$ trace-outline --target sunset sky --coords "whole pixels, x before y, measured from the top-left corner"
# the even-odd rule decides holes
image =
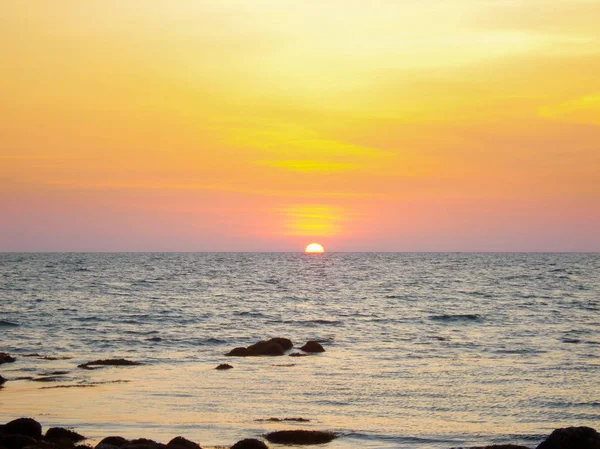
[[[167,0],[2,0],[0,10],[0,251],[298,251],[314,240],[330,251],[600,251],[600,1],[592,0]]]

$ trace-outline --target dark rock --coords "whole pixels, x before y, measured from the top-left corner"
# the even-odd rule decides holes
[[[147,341],[156,342],[161,342],[162,340],[162,338],[158,337],[154,337],[146,339]]]
[[[234,367],[228,364],[220,364],[214,369],[219,370],[228,370],[233,368]]]
[[[44,376],[49,376],[64,375],[69,374],[69,371],[52,371],[54,372],[49,372],[41,374]]]
[[[148,439],[144,438],[135,439],[130,441],[129,443],[122,446],[122,449],[166,449],[167,445]]]
[[[94,449],[119,449],[118,447],[110,444],[104,443],[98,443],[100,444],[96,445]]]
[[[247,348],[251,355],[256,356],[280,356],[284,354],[284,350],[282,346],[278,343],[269,339],[268,341],[260,341],[252,345]]]
[[[295,444],[299,445],[312,444],[321,444],[329,442],[336,438],[336,435],[330,432],[317,431],[311,430],[287,430],[285,431],[278,431],[269,433],[265,435],[266,438],[269,442],[281,444]]]
[[[142,364],[139,362],[131,361],[124,359],[105,359],[103,360],[98,360],[87,362],[88,363],[78,365],[78,368],[88,368],[94,366],[135,366]]]
[[[227,352],[226,356],[245,357],[251,355],[248,349],[244,347],[237,347],[232,350],[228,353]]]
[[[31,445],[27,446],[26,446],[22,449],[60,449],[67,448],[69,449],[73,447],[73,443],[67,440],[67,442],[71,445],[65,446],[63,444],[63,446],[56,444],[53,442],[42,441],[38,441]]]
[[[9,353],[0,352],[0,365],[6,363],[12,363],[16,361],[16,358],[13,357],[8,354]]]
[[[97,447],[102,444],[104,444],[117,447],[121,447],[130,442],[126,439],[122,437],[118,436],[110,436],[101,440],[99,444],[95,447]]]
[[[8,449],[22,449],[28,446],[36,444],[37,440],[31,437],[23,435],[13,434],[0,434],[0,445]]]
[[[255,439],[246,439],[239,441],[233,445],[230,449],[268,449],[268,447],[263,441]]]
[[[600,449],[600,434],[595,430],[589,427],[570,427],[568,428],[562,428],[554,430],[548,438],[539,445],[538,444],[537,449]]]
[[[203,449],[198,444],[180,436],[173,438],[167,445],[168,447],[176,449],[182,448],[187,449]]]
[[[40,439],[42,435],[42,427],[40,423],[31,418],[18,418],[4,425],[1,430],[5,433],[10,434],[27,436],[36,439]]]
[[[306,352],[314,353],[325,352],[325,350],[322,346],[322,345],[315,341],[308,341],[305,345],[300,348],[302,350]]]
[[[55,427],[48,429],[44,437],[51,440],[58,439],[67,439],[73,442],[78,442],[86,439],[87,438],[71,430],[59,427]]]
[[[26,357],[40,357],[42,356],[38,353],[31,353],[29,354],[24,354],[21,356]]]
[[[303,353],[299,353],[299,352],[297,353],[292,353],[288,355],[291,357],[304,357],[308,355],[309,354]]]
[[[0,385],[4,384],[7,380],[7,379],[3,377],[0,374]]]
[[[277,337],[269,340],[271,342],[273,342],[279,344],[285,351],[289,350],[293,348],[293,344],[291,340],[286,338]]]

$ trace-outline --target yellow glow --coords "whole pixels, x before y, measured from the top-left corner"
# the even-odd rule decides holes
[[[286,230],[285,234],[291,236],[319,236],[319,237],[335,235],[338,231],[341,218],[341,212],[339,208],[325,205],[295,205],[283,209],[285,221]]]
[[[325,251],[322,245],[321,245],[317,243],[312,243],[308,245],[305,250],[305,253],[324,253]]]

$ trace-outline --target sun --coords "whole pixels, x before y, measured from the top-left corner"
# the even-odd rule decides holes
[[[311,243],[305,248],[305,253],[315,254],[318,253],[324,253],[325,251],[322,245],[321,245],[317,243]]]

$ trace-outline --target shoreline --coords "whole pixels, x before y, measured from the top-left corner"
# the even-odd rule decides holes
[[[331,441],[344,436],[324,431],[292,430],[271,432],[258,438],[251,436],[233,443],[216,445],[203,445],[180,435],[172,437],[168,443],[156,441],[143,436],[128,439],[117,435],[104,436],[100,439],[92,439],[78,433],[75,427],[49,427],[44,432],[44,426],[33,418],[21,417],[0,425],[0,448],[5,449],[204,449],[266,449],[270,447],[327,446]],[[511,443],[480,446],[450,447],[447,449],[596,449],[600,447],[600,435],[595,429],[581,426],[556,429],[541,442],[533,446],[525,446]]]
[[[0,413],[1,420],[18,419],[22,416],[45,416],[44,421],[53,425],[89,432],[86,444],[94,449],[107,436],[120,435],[129,441],[140,439],[153,442],[154,447],[132,448],[125,449],[165,449],[168,445],[156,441],[167,441],[179,433],[186,437],[184,429],[190,429],[189,436],[199,429],[202,435],[211,434],[220,435],[224,429],[229,429],[225,434],[235,434],[242,438],[258,439],[273,431],[319,431],[336,435],[335,448],[370,447],[397,447],[397,441],[407,441],[407,447],[449,449],[453,447],[503,447],[507,445],[523,449],[534,449],[551,433],[542,431],[534,435],[507,435],[506,439],[491,438],[481,446],[482,435],[479,436],[477,445],[461,443],[455,438],[440,439],[423,436],[398,436],[394,440],[387,436],[364,433],[350,433],[328,426],[325,421],[314,420],[298,415],[249,417],[237,425],[220,421],[216,417],[212,422],[174,421],[158,424],[145,421],[117,421],[99,418],[85,423],[75,420],[65,419],[64,411],[52,418],[52,413],[36,413],[33,405],[8,414]],[[43,391],[47,401],[54,401],[70,397],[69,405],[74,408],[78,405],[72,398],[87,399],[97,397],[113,397],[111,405],[120,404],[125,400],[127,385],[140,379],[124,379],[135,372],[140,366],[157,370],[153,365],[121,359],[113,360],[115,364],[107,364],[105,359],[79,364],[80,357],[31,354],[14,353],[18,359],[32,360],[33,366],[15,366],[11,360],[1,366],[14,374],[20,373],[28,375],[4,378],[6,383],[0,386],[0,399],[6,398],[6,394],[12,386],[18,388],[7,397],[27,397],[29,404],[35,404]],[[220,437],[212,438],[203,447],[226,448],[236,442]],[[197,367],[204,372],[219,372],[219,365]],[[119,385],[119,398],[115,402],[112,390]],[[10,447],[0,444],[0,449],[24,449],[26,446]],[[240,366],[232,360],[240,360],[223,354],[222,358]],[[72,445],[67,448],[38,447],[34,449],[74,449]],[[68,381],[85,382],[66,386],[60,382]],[[1,352],[9,361],[13,356]],[[64,377],[74,372],[76,377]],[[95,395],[89,395],[89,390],[95,390]],[[270,357],[258,357],[264,361]],[[115,449],[100,447],[99,449]]]

